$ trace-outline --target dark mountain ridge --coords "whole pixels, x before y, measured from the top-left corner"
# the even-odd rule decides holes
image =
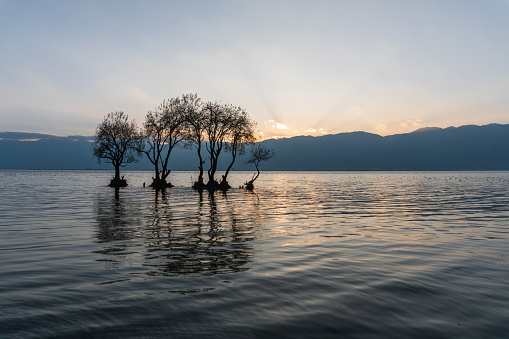
[[[317,137],[305,136],[263,141],[265,145],[275,150],[277,156],[262,165],[262,170],[303,170],[312,171],[329,170],[333,171],[368,170],[509,170],[509,125],[491,124],[483,126],[470,125],[458,127],[438,128],[425,128],[409,133],[386,136],[363,132],[342,133]],[[96,160],[91,157],[90,145],[94,137],[86,136],[57,136],[38,133],[10,132],[0,132],[0,169],[111,169],[109,164],[98,165]],[[175,149],[170,161],[172,170],[197,170],[197,158],[194,150]],[[140,170],[152,170],[152,165],[143,157],[139,163],[128,165],[127,169]],[[247,166],[241,157],[234,166],[236,170],[252,170],[251,166]],[[228,154],[222,154],[220,169],[224,169],[229,159]]]

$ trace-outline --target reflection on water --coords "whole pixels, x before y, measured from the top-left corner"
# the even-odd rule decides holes
[[[113,196],[107,195],[99,197],[95,205],[97,213],[97,241],[105,243],[99,252],[106,257],[98,260],[115,263],[133,260],[140,260],[139,264],[147,268],[144,274],[151,275],[170,275],[191,274],[208,275],[247,271],[246,264],[254,252],[249,242],[255,239],[255,220],[244,218],[257,209],[257,200],[252,200],[238,206],[228,200],[228,194],[217,192],[202,192],[177,188],[170,190],[153,190],[153,200],[151,204],[145,202],[146,206],[140,206],[139,201],[131,199],[117,190]],[[238,213],[236,209],[241,209],[243,213]],[[217,199],[223,203],[218,206]]]
[[[253,192],[232,188],[227,194],[198,192],[191,189],[192,173],[172,173],[172,182],[177,186],[163,192],[141,187],[152,172],[125,172],[132,186],[115,190],[107,186],[110,172],[90,171],[0,172],[0,335],[8,338],[73,337],[199,337],[222,338],[226,337],[405,338],[504,338],[509,332],[507,313],[509,306],[509,172],[424,172],[420,173],[340,172],[284,172],[262,173]],[[232,173],[231,186],[239,186],[250,173]]]
[[[101,197],[105,201],[98,200],[96,204],[98,225],[97,238],[100,242],[107,242],[132,239],[136,237],[137,229],[139,228],[141,220],[141,216],[137,215],[135,210],[130,206],[120,199],[120,188],[114,188],[114,195],[111,197]]]

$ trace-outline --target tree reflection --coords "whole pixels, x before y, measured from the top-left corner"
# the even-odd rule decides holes
[[[120,188],[116,187],[114,190],[114,197],[106,196],[96,202],[97,220],[98,224],[96,236],[99,242],[107,242],[131,239],[136,236],[136,229],[140,222],[140,218],[133,213],[131,206],[128,206],[120,197]]]
[[[109,258],[105,260],[120,263],[129,259],[129,265],[133,265],[133,260],[139,260],[138,265],[144,268],[144,273],[150,275],[210,275],[243,271],[248,269],[247,264],[254,252],[250,241],[254,239],[257,221],[252,212],[258,209],[256,199],[248,199],[249,203],[238,203],[225,194],[218,192],[202,192],[193,190],[177,191],[154,190],[156,191],[143,191],[143,196],[123,196],[121,192],[117,198],[106,197],[100,198],[96,204],[97,216],[97,230],[96,235],[99,242],[106,243],[100,252]],[[247,196],[247,193],[242,193],[241,196]]]

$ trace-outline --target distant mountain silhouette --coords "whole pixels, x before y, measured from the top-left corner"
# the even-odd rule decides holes
[[[378,135],[364,132],[343,133],[316,137],[300,136],[290,138],[264,141],[267,146],[275,150],[276,156],[268,162],[262,164],[262,170],[306,170],[310,171],[327,170],[509,170],[509,125],[492,124],[483,126],[472,125],[446,128],[423,128],[413,132],[382,137]],[[73,136],[63,137],[36,133],[0,132],[0,169],[111,169],[109,164],[98,165],[92,157],[89,143],[95,138],[88,136]],[[171,170],[197,170],[197,164],[194,150],[175,149],[171,159]],[[151,164],[144,158],[140,163],[128,165],[127,169],[152,170]],[[233,168],[237,170],[253,170],[240,159]],[[223,165],[219,167],[224,169],[229,155],[222,155]]]
[[[267,170],[275,170],[279,169],[294,170],[509,170],[509,125],[491,124],[483,126],[476,126],[472,125],[457,127],[420,129],[414,132],[383,137],[378,135],[363,132],[343,133],[318,137],[299,137],[276,140],[267,140],[266,145],[276,150],[277,156],[263,166]]]
[[[418,129],[411,133],[423,132],[426,132],[438,130],[440,130],[443,128],[435,127],[425,127]]]

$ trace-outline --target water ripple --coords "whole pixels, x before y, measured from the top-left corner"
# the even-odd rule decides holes
[[[55,337],[239,337],[452,338],[505,337],[509,330],[506,319],[509,306],[509,174],[505,172],[388,172],[284,172],[262,173],[253,193],[234,188],[227,193],[199,193],[189,188],[191,172],[172,173],[173,188],[163,192],[141,187],[153,173],[143,172],[125,172],[131,186],[116,191],[106,186],[111,173],[99,171],[0,171],[0,333],[8,338]],[[243,182],[249,173],[235,172],[230,180],[235,188]]]

